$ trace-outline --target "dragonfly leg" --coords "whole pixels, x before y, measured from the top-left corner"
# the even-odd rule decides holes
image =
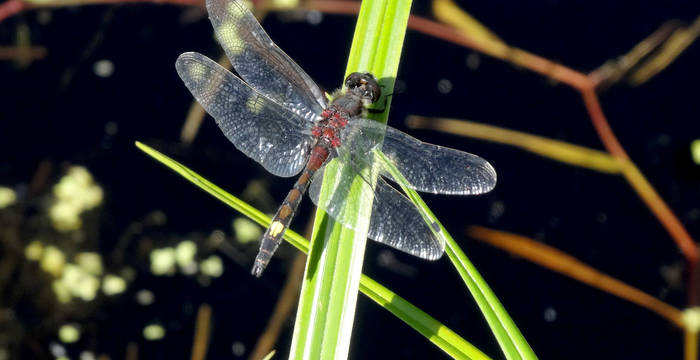
[[[367,109],[368,114],[369,113],[376,114],[384,113],[386,111],[389,98],[394,94],[392,93],[387,95],[384,98],[384,103],[382,108],[371,108]]]

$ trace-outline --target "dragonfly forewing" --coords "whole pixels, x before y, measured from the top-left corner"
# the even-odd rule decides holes
[[[327,102],[323,93],[308,75],[272,41],[249,10],[240,1],[222,0],[207,0],[206,4],[210,19],[218,39],[239,75],[256,90],[284,106],[292,109],[308,121],[313,120],[326,106]]]
[[[197,100],[214,119],[225,135],[238,149],[259,163],[272,174],[283,177],[288,177],[299,173],[306,163],[310,149],[314,141],[304,126],[304,121],[301,116],[259,93],[233,74],[202,54],[190,52],[182,54],[177,60],[176,65],[177,72],[187,87]]]
[[[485,159],[473,154],[420,141],[398,130],[367,119],[355,119],[348,126],[349,133],[358,133],[365,137],[374,138],[383,136],[381,150],[394,164],[408,182],[409,187],[417,191],[437,194],[456,195],[474,195],[486,193],[494,188],[497,180],[495,169]],[[366,140],[356,140],[352,137],[344,142],[362,144]],[[381,171],[382,175],[395,181],[387,171]]]

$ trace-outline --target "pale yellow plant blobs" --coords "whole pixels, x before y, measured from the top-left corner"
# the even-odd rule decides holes
[[[11,205],[15,203],[16,199],[16,192],[12,189],[8,187],[0,186],[0,209],[2,209]]]
[[[52,282],[52,289],[57,299],[60,303],[65,304],[69,303],[72,299],[70,292],[65,284],[61,279],[57,279]]]
[[[169,275],[173,274],[175,267],[176,260],[175,249],[171,247],[160,249],[155,249],[150,253],[151,267],[151,272],[156,275]]]
[[[105,294],[109,296],[119,294],[125,291],[127,286],[126,280],[116,275],[108,274],[104,277],[102,284],[102,289]]]
[[[90,301],[94,299],[100,287],[100,282],[98,278],[86,271],[82,267],[69,263],[64,267],[64,271],[61,280],[65,285],[72,297],[80,298],[85,301]]]
[[[194,260],[197,250],[197,246],[193,241],[189,240],[185,240],[178,244],[175,250],[175,259],[178,265],[182,268],[187,268]]]
[[[163,338],[165,334],[165,330],[161,325],[157,324],[148,324],[143,330],[143,335],[145,339],[150,340],[158,340]]]
[[[695,164],[700,165],[700,139],[695,139],[691,144],[691,152],[692,158],[695,163]]]
[[[223,264],[221,258],[215,255],[212,255],[201,263],[200,266],[201,272],[205,275],[212,277],[218,277],[222,275],[223,271]]]
[[[49,209],[49,215],[52,220],[55,229],[62,231],[67,231],[76,230],[82,227],[82,222],[79,216],[80,212],[80,208],[69,202],[62,202],[58,201]]]
[[[40,260],[43,255],[44,251],[44,244],[38,240],[34,240],[29,243],[25,248],[25,257],[29,260],[36,261]]]
[[[66,201],[75,202],[79,204],[81,208],[90,209],[100,204],[102,200],[102,191],[100,187],[95,184],[91,174],[83,166],[74,166],[69,169],[67,173],[54,187],[54,194],[59,200]]]
[[[43,270],[51,274],[56,277],[60,277],[63,272],[66,261],[65,256],[61,250],[53,246],[49,246],[44,249],[40,262],[40,265]]]
[[[58,333],[59,339],[64,343],[73,343],[79,340],[81,335],[79,329],[76,325],[72,324],[65,324],[60,327]]]
[[[242,243],[246,243],[256,241],[261,237],[262,233],[260,226],[246,218],[239,217],[239,218],[234,219],[232,226],[235,232],[237,239]]]
[[[102,260],[101,256],[97,253],[93,252],[83,252],[76,255],[75,259],[77,264],[90,274],[95,275],[101,275],[103,271]]]
[[[103,196],[102,188],[95,184],[91,175],[86,168],[79,166],[72,166],[68,171],[66,175],[54,186],[53,191],[56,200],[51,207],[49,211],[50,217],[55,228],[60,231],[67,231],[76,230],[83,226],[79,216],[83,212],[94,208],[102,202]]]

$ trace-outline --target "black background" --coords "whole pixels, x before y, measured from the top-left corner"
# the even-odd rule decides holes
[[[231,210],[144,155],[133,146],[135,139],[146,143],[183,162],[233,194],[239,194],[252,178],[263,178],[275,200],[281,200],[294,180],[276,178],[233,148],[208,117],[192,147],[178,145],[179,133],[192,98],[173,69],[176,57],[184,51],[198,51],[217,59],[221,54],[205,16],[187,22],[182,18],[198,11],[170,5],[133,4],[121,6],[95,6],[50,10],[51,22],[40,24],[36,10],[0,22],[0,44],[10,45],[20,24],[29,26],[32,43],[47,47],[48,57],[23,68],[9,61],[0,62],[0,185],[11,186],[29,182],[40,161],[85,165],[105,190],[98,250],[110,249],[128,224],[159,208],[169,216],[164,232],[182,234],[222,229],[230,234]],[[673,287],[661,276],[661,267],[682,264],[682,256],[671,239],[623,178],[565,165],[510,147],[426,131],[408,131],[422,140],[468,151],[488,159],[498,171],[499,183],[492,193],[472,198],[425,196],[427,202],[477,266],[538,355],[543,359],[608,358],[682,358],[682,332],[654,313],[467,238],[465,224],[477,224],[536,238],[681,309],[686,305],[686,289]],[[555,84],[539,75],[483,55],[476,71],[465,66],[471,50],[408,30],[398,77],[406,89],[394,96],[388,124],[406,131],[403,121],[409,114],[463,118],[602,149],[578,93],[564,84]],[[249,352],[271,313],[294,251],[286,245],[260,281],[249,276],[249,265],[225,259],[225,274],[205,287],[184,276],[161,278],[143,271],[129,289],[150,288],[156,295],[156,304],[144,309],[127,297],[106,303],[92,321],[100,326],[69,348],[74,359],[83,348],[123,359],[127,341],[138,341],[141,358],[161,359],[189,357],[196,309],[202,302],[213,306],[214,323],[208,358],[232,358],[231,344],[241,342]],[[699,47],[695,43],[663,72],[641,87],[615,86],[601,94],[602,107],[622,145],[693,236],[700,232],[698,166],[690,161],[689,142],[699,137]],[[585,72],[627,51],[670,18],[690,22],[700,13],[698,2],[529,1],[525,2],[471,2],[463,7],[510,44]],[[433,264],[394,252],[396,259],[415,270],[409,277],[377,264],[385,246],[369,244],[364,271],[496,358],[503,355],[464,285],[445,258]],[[354,26],[353,16],[325,15],[319,25],[287,20],[274,12],[262,23],[273,39],[328,92],[341,84]],[[447,357],[437,347],[374,303],[360,295],[350,355],[351,359],[388,358],[422,359]],[[154,320],[163,323],[167,332],[163,339],[152,343],[141,338],[141,328]],[[115,73],[106,79],[94,75],[93,64],[103,58],[114,62]],[[278,344],[278,359],[287,356],[293,325],[292,317]],[[301,231],[312,210],[307,200],[292,227]],[[438,80],[449,79],[454,87],[447,95],[438,91]],[[431,16],[428,4],[415,3],[414,14]],[[116,136],[104,132],[108,123],[118,124]],[[556,320],[545,321],[546,309],[556,310]],[[493,216],[493,208],[504,207],[501,216]]]

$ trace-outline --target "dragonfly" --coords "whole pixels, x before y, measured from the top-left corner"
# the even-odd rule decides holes
[[[435,194],[474,195],[489,192],[496,185],[496,173],[493,167],[481,157],[465,152],[422,142],[396,129],[366,118],[368,106],[381,98],[381,88],[372,74],[360,72],[349,74],[342,88],[328,98],[310,76],[273,42],[257,20],[240,0],[206,0],[206,7],[218,40],[240,78],[199,52],[185,52],[176,61],[177,72],[194,97],[215,120],[223,133],[237,149],[260,164],[269,172],[280,177],[300,175],[279,208],[263,236],[251,273],[259,278],[280,244],[307,189],[311,200],[336,221],[351,229],[358,227],[355,213],[344,204],[358,178],[364,191],[359,191],[360,196],[368,196],[372,206],[368,229],[368,238],[421,258],[435,261],[443,255],[445,244],[438,225],[427,221],[413,202],[389,183],[404,184],[413,190]],[[395,179],[389,168],[375,159],[378,149],[402,175]],[[333,160],[342,165],[330,171],[337,175],[340,168],[343,176],[323,176]],[[329,178],[326,188],[322,194],[321,188],[324,178]]]

